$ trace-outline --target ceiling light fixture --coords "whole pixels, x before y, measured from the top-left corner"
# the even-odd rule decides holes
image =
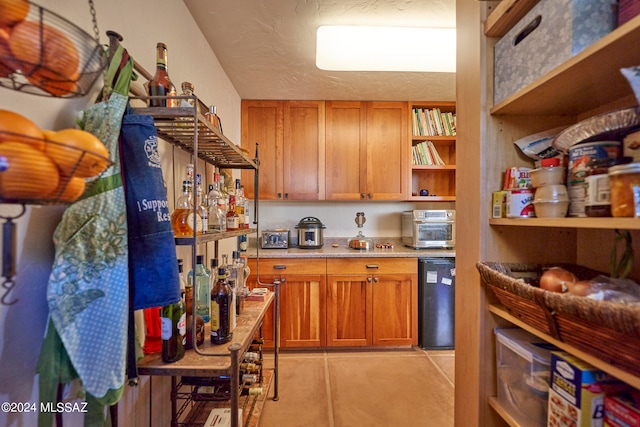
[[[317,29],[316,52],[316,65],[319,69],[335,71],[394,71],[417,72],[455,72],[456,40],[456,30],[449,28],[376,27],[368,26],[321,26]]]

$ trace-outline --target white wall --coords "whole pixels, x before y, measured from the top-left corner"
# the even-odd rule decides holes
[[[178,88],[182,81],[188,80],[194,83],[196,92],[203,101],[217,105],[226,135],[233,141],[240,142],[240,99],[183,3],[176,0],[94,0],[102,44],[107,44],[106,30],[115,30],[124,37],[123,44],[132,56],[151,73],[155,68],[155,44],[161,40],[168,45],[170,75]],[[62,207],[30,207],[24,216],[17,221],[17,264],[16,287],[6,298],[18,301],[12,306],[0,306],[0,402],[38,402],[38,389],[35,368],[44,332],[48,310],[45,299],[46,288],[54,251],[51,237],[63,211]],[[76,113],[92,102],[93,96],[74,100],[50,98],[19,93],[5,88],[0,88],[0,108],[14,111],[29,117],[42,128],[55,130],[73,126]],[[120,425],[142,425],[169,426],[168,379],[153,378],[153,402],[150,408],[148,395],[151,384],[146,377],[137,389],[127,389],[119,407]],[[37,3],[66,18],[92,35],[93,29],[88,3],[80,0],[39,0]],[[0,426],[36,426],[36,413],[12,414],[0,412]],[[165,179],[170,190],[174,189],[170,146],[163,149]],[[189,156],[178,156],[175,175],[181,177]],[[19,210],[12,206],[0,205],[0,215],[15,215]],[[80,417],[66,417],[65,426],[83,425]],[[190,262],[189,252],[181,248],[179,256]],[[153,411],[154,422],[149,424],[149,415]],[[223,253],[231,249],[221,245]],[[0,286],[0,296],[5,292]]]

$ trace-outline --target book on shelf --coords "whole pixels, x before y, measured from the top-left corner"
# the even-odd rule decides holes
[[[422,141],[413,146],[413,164],[418,165],[437,165],[441,166],[446,165],[442,158],[439,154],[433,142],[429,141]]]
[[[425,109],[415,108],[413,110],[412,125],[413,123],[413,134],[416,136],[456,136],[455,125],[455,114],[451,112],[441,112],[438,107],[430,109],[426,108]]]

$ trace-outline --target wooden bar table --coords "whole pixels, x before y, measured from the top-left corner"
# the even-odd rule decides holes
[[[264,301],[245,301],[241,315],[237,317],[237,325],[233,332],[233,337],[230,343],[219,345],[211,344],[209,336],[210,327],[207,323],[205,327],[205,337],[204,344],[197,349],[185,350],[185,356],[180,360],[173,363],[167,363],[163,362],[159,353],[147,355],[138,362],[138,374],[143,375],[160,375],[172,377],[171,407],[172,417],[172,427],[180,425],[178,421],[177,396],[177,382],[176,377],[188,376],[197,377],[207,377],[228,376],[231,380],[230,394],[231,414],[237,414],[239,405],[239,362],[251,344],[256,333],[262,324],[265,314],[275,299],[275,294],[272,290],[266,293]],[[232,427],[238,427],[237,417],[232,417],[231,423]],[[273,375],[277,385],[277,363],[275,363]],[[277,391],[275,391],[273,400],[277,400]],[[274,326],[277,331],[277,321]]]

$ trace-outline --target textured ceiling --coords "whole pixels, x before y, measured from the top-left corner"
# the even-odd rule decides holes
[[[455,100],[455,73],[381,72],[337,72],[320,70],[315,65],[315,36],[317,27],[321,25],[421,26],[455,28],[455,0],[184,0],[184,1],[242,99],[306,99],[341,100]],[[429,45],[423,40],[406,40],[415,46],[416,55],[429,55]]]

